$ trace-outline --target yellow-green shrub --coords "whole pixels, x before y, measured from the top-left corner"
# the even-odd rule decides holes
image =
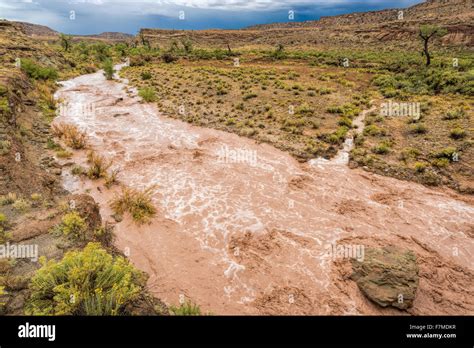
[[[84,239],[87,229],[87,225],[84,219],[76,212],[71,212],[63,216],[61,224],[59,228],[62,233],[67,236],[72,236],[76,238]]]
[[[42,266],[33,276],[30,286],[32,292],[25,311],[27,315],[115,315],[126,314],[124,308],[129,303],[138,297],[143,288],[144,280],[142,274],[138,271],[124,258],[119,256],[114,257],[101,248],[99,243],[90,243],[81,251],[73,251],[67,252],[62,260],[58,261],[41,259]]]

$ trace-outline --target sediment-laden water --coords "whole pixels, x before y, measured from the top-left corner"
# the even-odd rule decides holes
[[[444,191],[348,168],[346,164],[347,151],[332,161],[314,160],[302,165],[288,154],[265,144],[220,131],[202,128],[162,116],[155,104],[142,103],[125,81],[107,81],[100,71],[64,82],[57,95],[64,105],[56,122],[73,123],[88,134],[90,148],[114,161],[114,168],[120,168],[119,182],[139,190],[155,185],[153,197],[159,213],[150,225],[136,226],[128,216],[115,226],[116,245],[127,254],[132,262],[150,275],[149,286],[152,292],[166,302],[176,304],[183,298],[188,298],[215,314],[359,314],[398,313],[394,310],[382,310],[369,302],[358,291],[356,285],[345,277],[344,269],[329,251],[334,243],[376,245],[396,244],[417,251],[421,265],[421,281],[413,312],[427,314],[472,312],[474,307],[472,296],[465,293],[470,283],[464,284],[463,272],[472,272],[474,247],[473,236],[474,207],[471,201],[450,191]],[[64,170],[64,186],[72,192],[88,192],[99,202],[104,220],[113,221],[108,203],[118,189],[107,190],[100,183],[74,177]],[[441,291],[436,284],[446,289],[449,302],[437,302],[433,292]],[[74,154],[74,161],[85,165],[86,151]],[[455,284],[452,290],[445,284]]]

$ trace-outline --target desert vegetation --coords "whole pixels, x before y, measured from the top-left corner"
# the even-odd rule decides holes
[[[121,256],[112,256],[97,243],[90,243],[81,251],[69,251],[61,261],[42,260],[42,266],[33,277],[30,285],[32,293],[25,313],[32,315],[113,315],[124,314],[126,305],[138,297],[143,287],[143,276]]]
[[[432,185],[447,185],[464,192],[471,192],[473,151],[469,130],[472,124],[470,105],[474,96],[472,73],[474,62],[467,52],[457,51],[454,66],[451,52],[440,50],[433,42],[429,51],[430,65],[419,54],[396,49],[377,51],[369,49],[333,49],[315,50],[307,48],[297,50],[279,45],[273,49],[240,47],[230,51],[194,45],[191,51],[175,41],[165,53],[172,52],[175,59],[170,63],[163,59],[161,49],[143,47],[140,51],[130,50],[132,65],[121,73],[139,88],[140,94],[145,102],[155,102],[165,114],[195,124],[224,130],[272,144],[303,160],[321,156],[329,158],[335,154],[354,125],[353,120],[365,109],[375,105],[376,111],[365,119],[365,127],[351,156],[354,164],[384,174]],[[390,101],[417,103],[421,106],[421,118],[416,120],[406,117],[383,117],[381,105]],[[403,157],[404,148],[415,148],[421,153],[412,159],[416,162],[422,158],[427,170],[417,171],[412,160]],[[447,147],[455,147],[460,156],[441,162],[433,154]],[[445,33],[442,27],[420,27],[420,33],[429,36],[428,41]]]
[[[155,208],[151,197],[154,187],[151,187],[143,191],[129,188],[122,188],[121,192],[110,204],[115,214],[122,215],[127,212],[130,214],[133,220],[140,224],[148,222],[156,213],[156,208]]]
[[[151,29],[142,30],[137,37],[120,42],[72,37],[64,34],[43,40],[29,37],[15,25],[1,21],[0,34],[0,243],[30,241],[40,245],[46,253],[39,266],[29,262],[0,262],[0,313],[43,315],[119,315],[142,314],[145,306],[147,314],[202,315],[201,307],[191,300],[164,309],[151,300],[134,313],[134,303],[147,295],[146,276],[132,266],[120,251],[113,246],[113,226],[128,215],[143,230],[160,214],[153,186],[147,189],[134,189],[119,182],[119,165],[90,144],[84,131],[72,124],[55,121],[61,101],[53,98],[59,81],[101,70],[100,79],[114,80],[114,64],[129,60],[130,64],[119,72],[138,92],[137,103],[153,103],[163,115],[203,127],[214,128],[273,145],[303,162],[320,157],[331,159],[343,148],[345,140],[353,136],[355,145],[350,154],[350,166],[431,186],[447,186],[465,194],[473,194],[474,160],[472,110],[474,103],[474,61],[471,48],[463,44],[449,45],[454,33],[439,25],[417,25],[413,41],[407,39],[407,31],[396,31],[397,40],[373,40],[372,30],[357,36],[343,28],[330,38],[317,37],[319,30],[278,29],[272,37],[257,30],[195,32],[191,31],[156,33]],[[102,222],[99,208],[90,196],[67,194],[60,183],[65,169],[80,183],[90,185],[86,192],[101,192],[103,186],[116,197],[108,203],[115,223]],[[383,112],[388,103],[417,105],[419,112],[403,115]],[[133,119],[133,115],[107,115],[111,124],[118,116]],[[70,160],[85,153],[87,157],[81,163]],[[125,86],[126,93],[134,98],[132,90]],[[177,150],[169,144],[170,152]]]
[[[86,139],[86,134],[78,129],[76,126],[70,124],[58,123],[52,125],[52,130],[53,134],[64,142],[68,146],[75,150],[81,149],[85,148],[87,142]]]

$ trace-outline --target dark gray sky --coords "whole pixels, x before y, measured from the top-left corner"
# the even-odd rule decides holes
[[[24,21],[45,25],[62,32],[73,34],[91,34],[109,31],[115,31],[136,34],[140,28],[198,29],[219,28],[235,29],[255,24],[289,21],[289,11],[293,11],[295,21],[318,19],[322,16],[390,8],[401,8],[422,2],[421,0],[263,0],[99,0],[0,0],[0,18]]]

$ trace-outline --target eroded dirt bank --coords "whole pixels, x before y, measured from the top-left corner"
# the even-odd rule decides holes
[[[62,114],[56,121],[76,124],[88,134],[91,148],[114,161],[114,166],[121,169],[118,179],[123,185],[143,189],[156,184],[154,200],[159,212],[151,224],[138,227],[127,217],[115,226],[116,246],[125,251],[136,266],[150,274],[150,291],[166,302],[177,304],[181,294],[215,314],[400,314],[396,309],[381,309],[364,298],[349,278],[349,261],[330,257],[328,251],[332,243],[376,245],[394,244],[414,250],[420,260],[420,283],[417,297],[410,312],[416,314],[474,314],[473,287],[474,207],[472,198],[351,169],[339,161],[314,161],[310,164],[300,164],[289,155],[270,146],[231,134],[197,127],[161,116],[154,104],[144,104],[125,83],[108,81],[99,72],[66,81],[56,95],[65,103]],[[88,192],[99,202],[104,220],[113,221],[108,203],[117,189],[106,190],[100,183],[74,177],[66,169],[63,175],[65,187],[75,193]],[[73,160],[85,166],[86,151],[76,153]]]

